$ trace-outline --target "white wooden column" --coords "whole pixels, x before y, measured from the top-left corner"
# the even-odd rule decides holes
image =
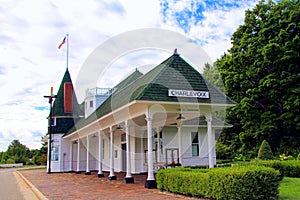
[[[214,143],[212,133],[212,118],[211,114],[207,114],[206,116],[207,126],[208,145],[208,150],[209,164],[209,168],[214,168],[213,151]]]
[[[125,180],[124,178],[125,183],[134,183],[134,180],[131,173],[131,159],[130,142],[130,129],[128,121],[125,121],[125,125],[126,139],[126,175]]]
[[[86,170],[85,175],[91,175],[90,168],[90,154],[89,156],[90,152],[89,154],[90,150],[90,143],[89,136],[86,136],[87,145],[86,148],[86,159],[87,157],[86,162]]]
[[[177,134],[178,138],[178,146],[179,156],[178,160],[179,158],[179,163],[182,163],[182,157],[181,159],[182,155],[182,141],[181,132],[182,122],[180,119],[177,124],[178,132]]]
[[[99,148],[98,151],[99,155],[98,156],[98,167],[99,165],[98,174],[99,179],[100,177],[104,177],[104,175],[102,169],[102,153],[103,155],[102,148],[103,148],[102,145],[102,136],[101,131],[98,131],[98,137],[99,135],[98,140],[99,138],[98,143]]]
[[[111,126],[110,128],[110,173],[108,179],[111,180],[116,180],[116,177],[114,173],[114,136],[113,131]]]
[[[145,167],[145,162],[144,164],[145,160],[144,147],[144,136],[142,135],[140,139],[141,146],[140,150],[141,154],[141,163],[140,161],[141,165],[141,168],[144,173]]]
[[[156,183],[153,170],[153,153],[152,136],[152,118],[150,117],[148,117],[146,118],[147,122],[147,132],[148,150],[148,176],[145,185],[145,187],[150,189],[151,188],[156,188]]]
[[[78,139],[77,152],[77,166],[76,173],[79,174],[80,174],[80,139]]]
[[[213,145],[212,150],[213,164],[216,165],[216,145],[215,134],[215,130],[216,129],[212,128],[212,139]]]
[[[73,141],[71,141],[70,144],[70,154],[69,161],[70,159],[69,170],[70,172],[73,171]]]

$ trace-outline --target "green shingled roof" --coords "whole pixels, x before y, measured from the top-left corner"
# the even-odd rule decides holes
[[[72,103],[73,107],[73,113],[65,113],[64,110],[64,83],[70,82],[72,83],[71,77],[69,72],[68,69],[67,69],[62,79],[59,89],[57,93],[57,96],[54,101],[53,106],[53,117],[66,117],[66,116],[70,117],[82,115],[82,112],[78,103],[77,98],[73,89],[73,93]]]
[[[154,101],[177,102],[203,103],[216,104],[229,104],[233,105],[236,103],[233,101],[211,84],[204,79],[201,74],[177,54],[174,54],[149,72],[142,76],[137,76],[135,81],[126,84],[122,82],[117,85],[122,85],[122,87],[118,89],[101,105],[97,109],[94,114],[87,118],[80,121],[76,124],[76,128],[84,127],[95,120],[95,114],[97,118],[99,118],[135,100]],[[203,91],[209,91],[210,95],[210,98],[192,98],[180,97],[182,98],[168,96],[168,89]],[[74,126],[67,134],[69,134],[76,130]]]
[[[119,91],[121,90],[130,84],[137,79],[143,75],[141,72],[136,69],[136,70],[123,80],[114,87],[116,90],[116,91],[118,90]]]
[[[103,103],[100,106],[95,112],[85,119],[80,120],[76,125],[70,129],[66,135],[70,134],[71,133],[77,129],[75,128],[79,128],[84,126],[96,120],[95,116],[96,117],[98,118],[100,111],[105,111],[110,110],[110,103],[113,95],[121,91],[129,85],[131,84],[142,76],[144,75],[139,71],[137,69],[122,81],[115,86],[115,90],[111,96]],[[103,113],[102,116],[104,115]]]

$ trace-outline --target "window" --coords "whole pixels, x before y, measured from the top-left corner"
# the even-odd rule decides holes
[[[121,142],[126,142],[126,134],[122,134],[121,137]]]
[[[59,156],[59,147],[57,146],[53,146],[51,156],[52,157],[51,160],[54,161],[58,161],[59,159],[58,154]]]
[[[193,132],[191,133],[192,149],[192,156],[199,156],[199,143],[198,136],[198,132]]]
[[[94,107],[93,106],[93,101],[90,101],[89,104],[90,104],[90,108]]]

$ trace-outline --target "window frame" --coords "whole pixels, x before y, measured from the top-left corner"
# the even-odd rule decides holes
[[[60,146],[56,145],[52,147],[51,157],[51,161],[59,161],[59,147]]]
[[[95,101],[91,100],[89,102],[89,107],[92,108],[94,107],[94,102]]]
[[[191,149],[192,153],[191,151],[192,157],[200,156],[199,155],[200,153],[199,149],[200,151],[199,144],[200,144],[199,141],[199,132],[191,132]],[[194,151],[194,147],[196,147],[196,152]]]

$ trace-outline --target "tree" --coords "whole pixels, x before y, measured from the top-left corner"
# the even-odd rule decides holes
[[[0,152],[0,163],[5,163],[6,157],[5,159],[6,153],[4,152]]]
[[[217,61],[216,64],[221,73],[228,96],[237,102],[237,106],[228,110],[228,122],[235,126],[231,129],[226,131],[221,136],[223,141],[227,142],[231,146],[237,151],[242,152],[251,156],[255,156],[261,142],[266,139],[269,141],[271,146],[276,152],[283,151],[287,148],[300,148],[300,58],[299,54],[300,50],[300,5],[300,1],[296,1],[288,0],[277,3],[270,1],[266,2],[262,0],[251,10],[246,11],[244,24],[239,27],[232,37],[232,47],[229,52]]]
[[[263,141],[258,152],[258,156],[256,156],[260,159],[265,160],[270,160],[274,158],[273,153],[269,144],[266,140],[263,140]]]
[[[28,161],[29,148],[19,142],[19,140],[13,140],[9,146],[6,152],[6,156],[11,159],[12,159],[17,163],[21,163],[26,164],[27,159]]]
[[[217,66],[217,64],[216,62],[212,64],[214,65],[210,65],[209,63],[206,63],[204,68],[203,71],[203,77],[215,86],[221,91],[224,92],[225,90],[223,81],[220,73]]]
[[[32,150],[33,155],[32,160],[34,164],[39,165],[45,165],[47,162],[47,148],[48,150],[47,145],[48,145],[47,142],[43,142],[42,145],[42,146],[39,150],[35,150],[33,154],[33,152]],[[43,137],[42,140],[43,141]]]

